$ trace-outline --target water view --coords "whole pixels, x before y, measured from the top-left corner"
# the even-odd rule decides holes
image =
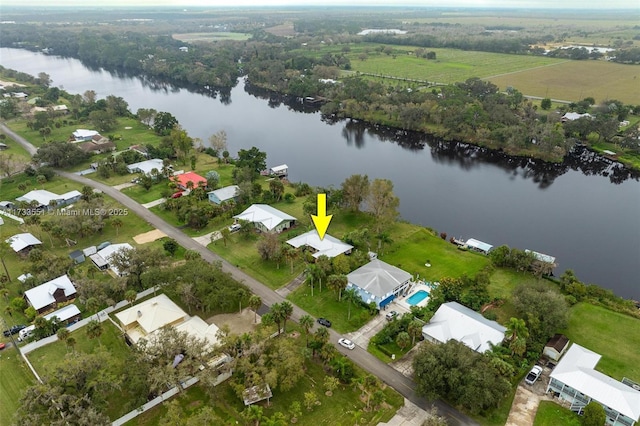
[[[403,219],[464,239],[475,238],[496,246],[504,244],[556,256],[558,264],[556,275],[572,268],[580,280],[610,289],[621,296],[640,300],[640,283],[637,265],[640,260],[640,187],[637,174],[631,173],[617,164],[585,151],[579,152],[562,164],[556,165],[512,158],[465,144],[448,143],[422,135],[368,126],[351,120],[332,122],[323,119],[318,112],[308,111],[299,103],[253,89],[241,81],[228,93],[211,92],[201,93],[102,70],[89,69],[76,60],[20,50],[1,48],[0,65],[35,75],[44,71],[50,75],[54,84],[75,94],[94,89],[100,98],[111,94],[125,98],[133,112],[142,107],[171,112],[191,136],[207,140],[210,135],[220,130],[227,131],[229,149],[232,153],[255,146],[268,153],[267,166],[287,163],[291,181],[304,181],[317,186],[337,186],[351,174],[368,174],[370,178],[387,178],[392,180],[401,202],[400,209]]]

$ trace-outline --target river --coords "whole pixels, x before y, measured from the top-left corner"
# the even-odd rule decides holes
[[[77,60],[14,49],[0,48],[0,65],[34,75],[44,71],[52,77],[53,84],[75,94],[94,89],[100,97],[111,95],[124,97],[134,113],[139,107],[171,112],[191,136],[207,140],[210,135],[220,130],[227,131],[229,151],[233,153],[255,146],[267,153],[267,166],[288,163],[291,181],[303,181],[316,186],[337,186],[351,174],[367,174],[371,178],[387,178],[393,181],[403,219],[464,239],[475,238],[497,246],[502,244],[549,254],[557,258],[556,276],[572,268],[580,280],[610,289],[622,297],[640,299],[640,185],[637,174],[631,174],[619,165],[586,152],[571,158],[561,165],[553,165],[508,157],[464,144],[446,143],[424,136],[367,126],[353,121],[327,122],[316,112],[305,111],[302,105],[283,102],[279,98],[252,90],[242,81],[227,94],[198,93],[164,84],[155,84],[139,78],[87,68]]]

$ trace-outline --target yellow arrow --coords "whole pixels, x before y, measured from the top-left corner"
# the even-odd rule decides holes
[[[313,221],[319,236],[322,241],[325,235],[333,215],[326,215],[326,194],[322,193],[323,194],[317,194],[317,215],[311,215]]]

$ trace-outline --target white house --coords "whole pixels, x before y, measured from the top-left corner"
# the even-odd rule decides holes
[[[482,253],[487,254],[492,250],[493,246],[487,243],[471,238],[464,243],[466,247],[471,249]]]
[[[135,344],[141,339],[161,328],[168,325],[178,325],[190,317],[176,304],[163,293],[157,296],[137,304],[116,314],[115,315],[126,334],[127,338],[131,343]]]
[[[412,277],[409,273],[394,266],[386,263],[378,259],[375,259],[352,272],[347,275],[348,283],[346,288],[354,288],[359,294],[364,303],[375,302],[379,309],[383,308],[390,303],[395,298],[404,293],[410,285]]]
[[[561,121],[564,122],[569,121],[573,121],[582,118],[593,118],[593,116],[588,113],[582,113],[571,112],[567,112],[561,117]]]
[[[558,397],[571,403],[571,409],[576,412],[581,413],[586,405],[593,400],[602,405],[607,416],[606,424],[616,426],[631,426],[640,420],[640,391],[629,385],[620,382],[594,369],[602,356],[575,343],[574,342],[551,373],[547,392],[552,392]]]
[[[34,246],[43,244],[43,243],[30,233],[20,233],[22,234],[17,234],[4,241],[8,243],[14,252],[24,254],[28,253]]]
[[[48,321],[52,320],[55,316],[61,323],[71,324],[77,321],[81,318],[81,313],[78,307],[74,304],[70,304],[64,307],[44,316],[44,318]]]
[[[72,133],[72,136],[75,142],[79,142],[88,141],[92,139],[94,135],[99,135],[98,131],[83,129],[78,129]]]
[[[89,257],[93,262],[98,269],[102,270],[111,269],[118,277],[123,275],[114,266],[110,265],[111,258],[113,257],[115,253],[124,250],[130,250],[134,248],[128,243],[122,243],[120,244],[111,244],[91,255]]]
[[[16,198],[16,201],[30,203],[35,202],[38,204],[37,208],[44,209],[50,209],[53,201],[57,207],[63,206],[79,201],[82,195],[79,191],[73,190],[60,195],[51,192],[47,190],[38,189],[40,190],[32,190],[20,197]]]
[[[74,298],[76,294],[76,289],[69,278],[66,274],[24,292],[24,297],[28,304],[34,308],[39,314],[56,307],[58,303],[62,303]]]
[[[236,219],[247,221],[253,223],[256,228],[261,232],[278,233],[291,227],[297,219],[287,214],[268,205],[262,204],[253,204],[243,212],[233,217]]]
[[[185,332],[191,336],[195,337],[201,340],[206,340],[209,344],[212,347],[218,344],[217,334],[219,329],[216,324],[207,324],[204,320],[197,316],[193,316],[185,321],[175,326],[176,330],[181,332]]]
[[[239,192],[239,186],[235,185],[231,185],[208,192],[208,197],[209,201],[219,205],[225,202],[233,199],[238,196]]]
[[[140,162],[127,165],[127,170],[131,173],[141,173],[145,175],[150,176],[153,169],[155,169],[160,173],[162,172],[163,164],[163,160],[155,158],[157,159],[153,159],[147,160]]]
[[[323,255],[332,258],[344,253],[345,254],[350,254],[353,247],[328,234],[325,234],[324,239],[321,240],[316,230],[312,230],[291,239],[286,242],[295,248],[298,248],[304,246],[310,247],[314,252],[312,257],[317,258]]]
[[[459,341],[477,352],[482,353],[490,349],[490,344],[497,345],[503,341],[506,328],[494,321],[489,320],[485,318],[479,313],[456,302],[448,302],[441,305],[432,318],[422,329],[422,333],[425,339],[432,342],[436,342],[445,343],[452,339]]]

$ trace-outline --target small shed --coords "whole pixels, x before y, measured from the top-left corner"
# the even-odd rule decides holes
[[[243,397],[244,405],[247,406],[263,400],[271,398],[273,395],[269,385],[266,383],[262,385],[258,385],[248,388],[243,391]]]
[[[69,254],[69,257],[77,264],[81,263],[85,261],[85,256],[82,250],[75,250]]]
[[[87,257],[96,253],[97,253],[97,247],[95,246],[91,246],[86,248],[82,251],[84,255],[85,256]]]
[[[556,334],[547,342],[542,353],[550,359],[555,361],[559,361],[559,360],[565,352],[569,346],[569,339],[565,335],[561,334]]]

